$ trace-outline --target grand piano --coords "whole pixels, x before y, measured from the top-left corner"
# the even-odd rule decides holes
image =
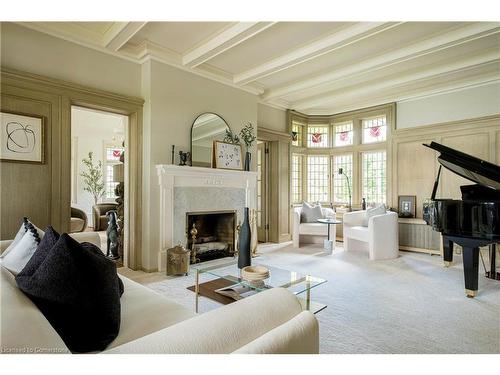
[[[479,266],[479,248],[490,244],[490,268],[485,276],[500,281],[500,273],[496,272],[496,248],[495,244],[500,243],[500,167],[496,165],[472,156],[435,142],[423,145],[441,153],[438,158],[440,165],[432,193],[429,208],[428,223],[436,230],[442,233],[443,243],[443,257],[445,266],[449,266],[453,260],[453,244],[456,243],[462,247],[465,287],[466,296],[472,298],[477,295]],[[435,199],[442,166],[456,174],[476,183],[477,184],[461,186],[462,199]]]

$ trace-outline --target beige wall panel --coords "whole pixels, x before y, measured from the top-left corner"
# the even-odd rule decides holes
[[[482,132],[473,134],[446,136],[442,138],[442,143],[447,146],[484,160],[490,160],[489,135],[490,134]],[[474,184],[473,182],[459,176],[443,168],[440,185],[441,187],[440,197],[444,198],[461,199],[460,186],[465,185]]]
[[[496,160],[496,164],[500,165],[500,131],[496,132],[496,137],[495,150]]]
[[[426,149],[422,144],[431,142],[430,139],[399,143],[397,147],[397,195],[414,195],[417,197],[416,201],[417,217],[422,217],[422,205],[424,200],[430,197],[437,171],[436,167],[436,154],[431,150]],[[396,207],[398,203],[396,195],[394,205]]]
[[[19,97],[2,94],[2,110],[35,115],[44,117],[44,146],[45,162],[41,164],[5,161],[1,162],[1,240],[13,238],[19,227],[23,217],[26,216],[43,229],[51,223],[51,166],[52,162],[51,147],[51,140],[53,133],[53,128],[51,112],[51,104],[45,101]]]
[[[278,172],[279,176],[278,179],[280,186],[279,205],[280,203],[279,212],[280,234],[280,242],[285,241],[291,238],[290,219],[290,181],[289,177],[290,159],[290,144],[285,142],[279,142],[280,150],[279,163],[280,167]]]

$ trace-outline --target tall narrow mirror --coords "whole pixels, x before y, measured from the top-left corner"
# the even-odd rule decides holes
[[[192,166],[211,167],[213,140],[221,140],[225,137],[225,132],[229,127],[224,119],[215,113],[203,113],[196,118],[192,126],[191,135],[191,150]]]

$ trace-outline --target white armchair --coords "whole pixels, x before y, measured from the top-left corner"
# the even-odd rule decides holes
[[[301,243],[308,243],[323,244],[323,241],[328,237],[328,228],[330,228],[330,238],[334,240],[336,235],[335,232],[336,225],[328,225],[320,223],[301,223],[301,207],[295,207],[293,214],[293,231],[292,233],[293,247],[299,248]],[[335,219],[336,218],[336,214],[334,210],[330,208],[322,208],[323,217]]]
[[[344,250],[349,251],[355,248],[368,248],[369,256],[370,260],[375,260],[394,259],[398,257],[399,248],[398,229],[398,215],[394,212],[387,212],[384,214],[372,216],[368,220],[368,226],[362,226],[366,218],[366,211],[356,211],[343,214],[343,232]]]

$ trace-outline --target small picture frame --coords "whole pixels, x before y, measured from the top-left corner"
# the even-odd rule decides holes
[[[44,164],[44,118],[40,116],[29,115],[21,113],[2,111],[0,113],[0,160],[6,161]]]
[[[242,149],[241,145],[237,144],[226,143],[221,141],[214,141],[212,160],[212,167],[220,169],[243,170],[243,160]]]
[[[404,218],[415,218],[416,216],[416,196],[398,196],[399,217]]]

